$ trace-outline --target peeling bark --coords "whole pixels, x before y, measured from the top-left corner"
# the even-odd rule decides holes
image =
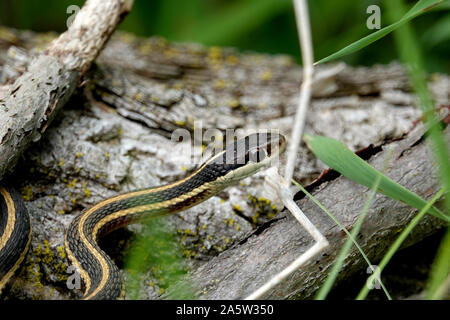
[[[39,140],[59,109],[66,103],[77,87],[79,79],[89,68],[91,64],[103,48],[110,36],[125,15],[131,8],[133,1],[125,0],[107,0],[103,1],[87,1],[77,15],[69,29],[51,43],[46,50],[30,63],[27,71],[17,79],[11,87],[4,100],[0,102],[0,180],[7,171],[12,171],[19,157],[30,144]]]
[[[81,210],[118,193],[175,181],[195,169],[198,164],[184,152],[187,143],[177,143],[170,139],[173,130],[181,128],[194,132],[195,121],[201,121],[203,129],[241,129],[243,134],[252,129],[280,129],[281,133],[289,137],[301,80],[301,69],[288,57],[239,52],[231,48],[209,48],[196,44],[172,44],[160,38],[139,39],[125,33],[116,33],[108,43],[92,67],[84,76],[83,83],[50,126],[46,126],[41,139],[27,150],[9,180],[22,193],[31,216],[33,227],[31,250],[9,293],[10,297],[60,299],[78,297],[65,287],[67,260],[60,253],[66,227]],[[178,238],[201,298],[219,298],[230,299],[244,297],[285,266],[312,244],[309,237],[286,212],[278,213],[264,199],[272,199],[269,191],[264,189],[263,172],[195,207],[165,219]],[[319,66],[306,128],[306,133],[328,135],[340,140],[354,150],[365,148],[366,159],[379,170],[386,156],[386,148],[392,146],[393,150],[386,172],[388,176],[427,199],[437,191],[438,185],[430,152],[421,138],[420,113],[415,106],[403,68],[396,63],[384,66],[352,67],[343,64]],[[327,237],[331,244],[326,254],[299,271],[269,294],[269,298],[309,298],[321,284],[337,251],[345,239],[344,234],[317,208],[298,193],[296,199],[298,204]],[[375,262],[417,211],[378,194],[361,233],[360,244]],[[3,29],[0,33],[0,98],[17,89],[15,79],[31,70],[37,47],[54,36]],[[369,191],[335,174],[325,177],[311,186],[315,196],[349,228],[354,224]],[[304,148],[298,154],[295,179],[307,183],[314,180],[326,168]],[[450,76],[434,75],[428,84],[439,107],[450,105]],[[406,245],[419,241],[441,227],[441,222],[426,216]],[[351,252],[340,276],[343,280],[365,267],[357,252]],[[154,286],[144,286],[142,298],[161,298],[157,276],[149,271],[143,283],[154,282]],[[139,228],[132,226],[115,236],[112,247],[121,252],[125,244]],[[41,97],[49,103],[65,99],[58,86]],[[120,263],[120,253],[113,257]]]

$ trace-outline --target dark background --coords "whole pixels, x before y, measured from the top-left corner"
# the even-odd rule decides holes
[[[269,53],[286,53],[294,56],[300,61],[299,49],[292,0],[135,0],[134,8],[119,28],[141,36],[159,35],[173,41],[198,42],[208,45],[233,46],[241,49]],[[381,27],[390,24],[383,11],[383,1],[375,0],[314,0],[309,2],[315,55],[316,61],[373,32],[366,27],[366,19],[370,16],[366,12],[367,6],[375,4],[381,7]],[[84,0],[0,0],[0,25],[36,31],[50,31],[63,32],[66,28],[66,21],[72,14],[65,12],[70,5],[83,6]],[[426,67],[429,72],[437,72],[450,73],[450,1],[446,0],[430,12],[415,19],[411,22],[423,52]],[[396,52],[392,37],[390,35],[357,52],[344,58],[344,61],[353,65],[371,65],[377,63],[388,63],[396,58]],[[407,1],[410,8],[416,1]]]

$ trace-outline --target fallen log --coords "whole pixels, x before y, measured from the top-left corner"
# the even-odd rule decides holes
[[[7,171],[12,171],[20,155],[27,149],[30,144],[39,140],[59,110],[69,99],[78,85],[80,79],[86,72],[104,46],[116,27],[131,9],[133,1],[125,0],[109,0],[105,1],[87,1],[75,18],[69,29],[49,44],[45,50],[31,61],[26,71],[10,85],[3,101],[0,101],[0,180]]]
[[[288,57],[239,52],[231,48],[209,48],[194,44],[172,44],[160,38],[139,39],[122,32],[112,37],[91,69],[85,74],[83,83],[38,141],[24,153],[8,180],[21,192],[31,216],[33,227],[31,249],[21,270],[8,293],[9,297],[58,299],[73,298],[80,295],[66,287],[68,263],[62,249],[64,232],[71,220],[82,210],[107,197],[131,190],[174,181],[183,177],[199,164],[183,153],[186,144],[170,140],[176,128],[195,132],[195,122],[201,123],[203,129],[240,129],[244,132],[251,129],[278,129],[288,137],[301,81],[301,69]],[[244,297],[263,283],[311,245],[309,238],[285,212],[276,215],[263,188],[263,174],[258,174],[202,204],[167,219],[171,230],[176,234],[200,297],[230,299]],[[371,145],[380,146],[369,150],[367,159],[380,170],[388,145],[394,148],[385,171],[388,176],[427,199],[437,192],[438,186],[429,150],[420,138],[423,133],[418,121],[420,113],[416,108],[402,67],[395,63],[386,66],[352,67],[341,64],[319,67],[305,132],[333,136],[355,150]],[[329,252],[293,275],[267,297],[272,298],[309,298],[323,281],[337,250],[345,239],[344,234],[313,204],[298,195],[298,204],[325,234],[332,245]],[[362,230],[361,245],[375,262],[395,236],[415,214],[416,210],[378,195]],[[0,94],[6,100],[14,80],[29,68],[44,35],[7,29],[0,33]],[[314,195],[348,227],[352,227],[369,191],[340,177],[315,184]],[[298,154],[295,179],[306,184],[316,178],[325,167],[304,148]],[[438,106],[449,105],[450,79],[445,75],[434,75],[429,85]],[[114,235],[108,252],[121,264],[123,251],[139,228],[132,226]],[[418,241],[442,227],[440,222],[427,216],[409,240],[409,245]],[[157,276],[149,270],[145,283],[143,298],[160,298],[162,291]],[[365,267],[357,252],[351,252],[341,275],[341,281]]]
[[[204,299],[234,299],[245,298],[314,244],[311,237],[288,212],[284,211],[269,226],[242,240],[239,244],[216,257],[195,271],[192,280]],[[423,136],[423,128],[417,128],[403,139],[384,144],[369,160],[370,164],[382,172],[384,167],[386,175],[421,196],[428,199],[440,189],[436,175],[437,169],[432,160],[433,155]],[[296,196],[298,205],[329,241],[329,247],[319,256],[295,272],[264,297],[270,299],[310,299],[324,282],[335,259],[347,236],[326,214],[302,193]],[[374,265],[383,257],[390,245],[416,214],[417,210],[379,194],[374,200],[359,233],[356,238],[360,246]],[[354,226],[371,190],[338,175],[333,177],[328,182],[325,177],[315,187],[312,193],[349,231]],[[439,219],[426,215],[403,246],[409,246],[432,234],[446,223]],[[357,249],[353,247],[346,259],[338,279],[344,281],[356,273],[369,267]],[[445,130],[446,139],[450,142],[450,127]]]

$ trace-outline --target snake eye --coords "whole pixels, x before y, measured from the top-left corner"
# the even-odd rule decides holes
[[[267,157],[268,154],[266,149],[264,148],[258,148],[249,151],[249,161],[251,161],[255,163],[262,161],[263,159]]]

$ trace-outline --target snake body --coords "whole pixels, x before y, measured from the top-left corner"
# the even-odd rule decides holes
[[[271,133],[255,133],[227,145],[225,149],[211,158],[192,174],[185,178],[172,184],[129,192],[105,200],[84,211],[71,222],[65,237],[65,247],[68,257],[80,274],[84,284],[84,299],[118,299],[124,296],[125,290],[120,271],[114,263],[98,245],[99,238],[120,227],[147,219],[175,213],[192,207],[267,166],[285,149],[285,139],[282,135]],[[18,194],[11,189],[3,188],[1,194],[0,237],[0,290],[23,259],[30,241],[30,227],[28,215]]]
[[[0,293],[7,282],[18,268],[25,256],[31,240],[31,228],[30,219],[24,203],[19,194],[15,190],[10,187],[4,187],[0,186]]]

